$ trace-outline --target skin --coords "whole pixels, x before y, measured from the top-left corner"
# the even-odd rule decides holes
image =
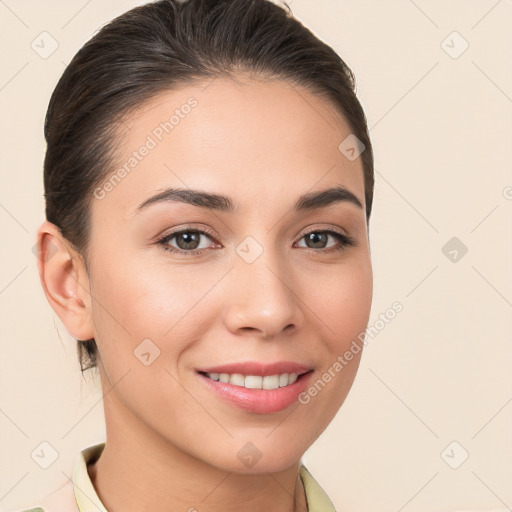
[[[108,442],[101,458],[88,469],[95,488],[108,510],[141,511],[188,510],[236,512],[307,510],[304,491],[298,474],[301,456],[330,423],[347,396],[357,372],[362,350],[307,405],[297,404],[274,414],[250,413],[229,404],[206,388],[194,368],[250,360],[267,361],[288,360],[307,364],[314,369],[313,383],[344,353],[368,324],[372,297],[372,275],[361,157],[349,162],[337,147],[351,132],[344,118],[323,100],[307,90],[280,80],[237,79],[221,78],[160,94],[124,120],[127,130],[118,147],[118,165],[122,165],[156,127],[193,95],[199,104],[103,199],[94,199],[91,209],[91,243],[88,254],[89,269],[52,223],[44,222],[37,233],[41,254],[52,243],[52,258],[39,258],[40,279],[49,302],[72,336],[78,339],[97,339]],[[230,196],[240,209],[235,215],[181,203],[155,203],[134,216],[133,211],[146,199],[167,187],[187,187]],[[344,201],[316,210],[294,213],[291,207],[301,194],[342,184],[360,199],[363,209]],[[162,235],[192,224],[192,229],[209,227],[216,236],[200,235],[200,255],[166,253],[156,240]],[[330,229],[345,230],[357,245],[328,252],[339,241],[331,236],[321,245],[307,244],[305,233]],[[160,356],[146,367],[133,353],[143,339],[149,339],[160,349]],[[237,254],[236,247],[249,235],[264,249],[251,265]],[[253,443],[263,455],[253,467],[246,467],[236,455],[247,442]],[[166,244],[187,251],[184,241],[176,237]]]

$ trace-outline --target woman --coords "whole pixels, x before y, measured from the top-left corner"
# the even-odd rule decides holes
[[[281,7],[267,0],[163,0],[133,8],[103,27],[73,58],[52,94],[45,123],[46,150],[44,178],[47,219],[38,230],[39,274],[48,302],[77,342],[81,369],[97,368],[103,387],[107,442],[84,449],[78,458],[71,481],[38,504],[45,512],[143,510],[325,512],[335,510],[332,502],[301,461],[301,457],[333,419],[350,390],[358,368],[372,301],[372,274],[368,230],[373,194],[373,158],[365,116],[356,95],[353,74],[338,55]]]

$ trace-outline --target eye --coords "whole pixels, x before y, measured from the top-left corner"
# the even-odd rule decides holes
[[[192,255],[201,253],[208,245],[201,247],[201,238],[205,237],[211,240],[212,236],[209,232],[199,229],[191,229],[187,228],[182,230],[171,233],[165,236],[157,242],[165,251],[169,251],[174,253]],[[178,247],[174,247],[168,243],[175,238]]]
[[[354,239],[349,236],[333,230],[314,230],[316,231],[311,231],[305,234],[301,239],[305,239],[307,244],[306,248],[319,252],[343,251],[348,246],[355,246],[356,244]],[[338,241],[338,245],[332,246],[326,249],[325,245],[330,237]],[[322,251],[317,251],[318,248]]]

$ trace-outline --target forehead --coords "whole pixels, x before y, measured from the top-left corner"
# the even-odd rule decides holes
[[[338,110],[310,91],[282,80],[266,80],[217,78],[174,90],[162,92],[125,117],[121,130],[116,162],[107,178],[114,178],[104,201],[94,207],[102,210],[114,209],[127,219],[144,199],[168,187],[191,188],[223,193],[234,197],[243,209],[245,201],[264,206],[278,193],[284,202],[315,188],[342,184],[354,192],[364,203],[364,184],[361,158],[351,161],[340,152],[339,145],[351,132],[348,124]]]

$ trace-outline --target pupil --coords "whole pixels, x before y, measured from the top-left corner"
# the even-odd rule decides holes
[[[323,233],[310,233],[308,236],[310,241],[312,241],[314,245],[318,243],[318,240],[322,241],[322,239],[325,243],[325,239],[327,236],[327,234]],[[320,244],[321,246],[323,245],[321,244]]]
[[[187,249],[192,249],[196,248],[199,236],[197,233],[189,234],[191,233],[183,233],[179,235],[178,240],[185,239],[185,243],[183,244],[179,244],[181,249],[182,248]],[[190,244],[192,244],[192,247],[190,247]],[[188,241],[186,240],[189,239]]]

